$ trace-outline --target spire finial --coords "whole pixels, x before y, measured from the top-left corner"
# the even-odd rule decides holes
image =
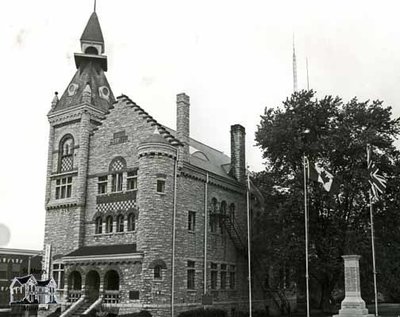
[[[96,12],[96,2],[98,1],[94,0],[94,12]]]
[[[293,31],[293,89],[295,93],[297,90],[297,66],[296,61],[295,44],[295,36]]]

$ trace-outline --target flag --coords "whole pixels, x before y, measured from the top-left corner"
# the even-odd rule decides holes
[[[386,188],[386,180],[384,176],[378,174],[379,170],[379,168],[375,165],[371,159],[371,147],[368,143],[367,148],[367,166],[369,177],[369,182],[371,186],[372,199],[374,201],[378,200],[380,195],[383,194],[383,193]]]
[[[309,179],[322,184],[324,189],[328,192],[333,192],[333,189],[337,190],[335,185],[336,185],[334,181],[334,176],[323,167],[321,163],[314,163],[310,162],[306,157],[306,160],[308,164],[307,169],[308,167],[308,177]]]
[[[379,170],[371,160],[368,165],[369,178],[369,182],[371,186],[371,190],[373,195],[374,200],[375,200],[379,199],[379,195],[383,193],[386,188],[386,180],[383,176],[378,174]]]

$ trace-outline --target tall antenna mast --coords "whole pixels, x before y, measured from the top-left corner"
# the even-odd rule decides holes
[[[297,92],[297,65],[296,60],[295,45],[294,32],[293,35],[293,92]]]
[[[307,80],[307,90],[311,89],[309,87],[309,76],[308,63],[308,59],[306,56],[306,66]]]

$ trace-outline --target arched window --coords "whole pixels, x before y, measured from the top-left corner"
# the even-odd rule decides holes
[[[117,226],[116,231],[119,232],[123,232],[124,230],[124,216],[121,214],[117,216]]]
[[[162,259],[157,259],[153,261],[152,261],[149,266],[150,269],[153,269],[153,279],[158,280],[162,280],[163,270],[166,270],[167,268],[166,264],[165,263]]]
[[[118,192],[122,191],[123,179],[123,172],[126,168],[126,162],[124,158],[120,157],[115,157],[111,162],[109,168],[110,172],[112,172],[111,177],[111,192]]]
[[[162,267],[159,265],[155,265],[153,273],[154,271],[153,278],[156,280],[161,280],[162,278]]]
[[[233,203],[231,203],[229,207],[229,216],[231,221],[234,221],[235,217],[235,204]]]
[[[210,228],[211,232],[217,232],[218,222],[218,202],[216,198],[212,198],[211,202],[210,219]]]
[[[134,213],[130,213],[128,216],[128,229],[126,230],[131,231],[135,231],[135,215]]]
[[[106,217],[106,233],[111,233],[113,230],[113,217],[110,215]]]
[[[100,234],[102,233],[102,229],[103,221],[101,216],[100,216],[96,218],[95,223],[95,234]]]
[[[61,139],[59,147],[59,162],[58,171],[60,172],[64,172],[69,171],[73,169],[73,157],[74,145],[74,141],[73,137],[69,134],[67,134]]]
[[[98,50],[94,47],[92,46],[90,46],[85,49],[85,54],[98,55]]]
[[[220,233],[223,234],[224,232],[224,223],[226,215],[226,211],[227,207],[226,201],[222,201],[220,206],[219,221]]]

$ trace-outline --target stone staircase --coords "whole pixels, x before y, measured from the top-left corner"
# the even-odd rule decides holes
[[[82,314],[93,304],[94,300],[85,300],[85,302],[74,312],[69,316],[73,317],[77,317],[86,316]]]
[[[73,312],[69,314],[68,313],[68,317],[75,317],[88,316],[83,314],[94,302],[94,300],[85,299],[85,301]]]

